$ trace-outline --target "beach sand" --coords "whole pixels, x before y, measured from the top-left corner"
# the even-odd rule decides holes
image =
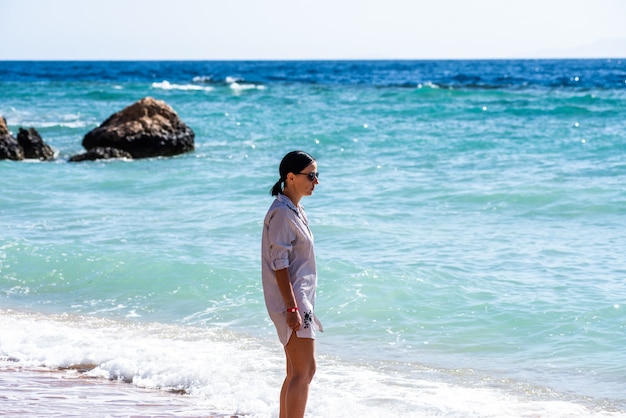
[[[201,410],[197,403],[182,395],[161,391],[138,388],[126,383],[97,378],[87,378],[76,371],[58,371],[46,369],[28,369],[0,367],[0,416],[13,417],[181,417],[230,418],[240,416],[223,413]]]

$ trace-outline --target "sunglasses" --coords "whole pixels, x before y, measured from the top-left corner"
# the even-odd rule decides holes
[[[302,175],[306,175],[309,181],[313,182],[317,179],[319,178],[319,172],[311,172],[307,173],[296,173],[294,174]]]

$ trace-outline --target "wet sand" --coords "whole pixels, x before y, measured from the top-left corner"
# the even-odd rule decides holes
[[[185,417],[224,418],[242,417],[238,415],[202,410],[197,401],[183,395],[162,391],[137,388],[127,383],[94,378],[87,378],[76,371],[54,371],[43,369],[0,368],[0,416],[14,417]]]

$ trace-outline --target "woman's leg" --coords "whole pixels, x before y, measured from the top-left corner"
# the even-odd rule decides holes
[[[279,418],[287,418],[286,405],[286,399],[287,389],[289,385],[290,379],[292,374],[290,361],[285,348],[286,360],[286,377],[281,388],[280,397],[280,414]]]
[[[306,338],[298,338],[295,331],[285,348],[287,363],[287,376],[281,389],[280,418],[303,418],[308,397],[309,387],[316,370],[316,364],[314,356],[314,339]]]

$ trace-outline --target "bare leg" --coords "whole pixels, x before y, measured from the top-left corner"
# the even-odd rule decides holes
[[[287,361],[287,376],[281,389],[280,418],[303,418],[308,397],[309,387],[316,370],[316,364],[314,356],[314,340],[307,338],[298,338],[294,332],[285,349]]]
[[[287,418],[286,405],[286,396],[288,385],[289,387],[290,378],[292,374],[290,361],[285,348],[286,360],[286,377],[284,381],[281,389],[280,398],[280,418]]]

